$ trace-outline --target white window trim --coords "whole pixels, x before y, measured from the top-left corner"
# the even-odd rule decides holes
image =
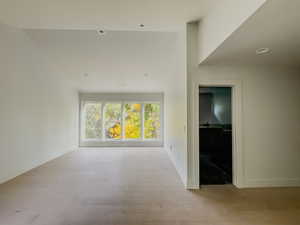
[[[164,147],[164,93],[79,93],[79,146],[82,147]],[[103,115],[105,104],[105,103],[109,102],[117,102],[122,104],[122,117],[121,124],[123,125],[124,120],[124,116],[123,112],[125,103],[138,103],[142,104],[141,119],[142,119],[141,132],[141,138],[133,140],[128,139],[124,139],[124,126],[122,126],[122,138],[119,140],[113,140],[105,139],[104,118],[104,113]],[[85,102],[101,102],[101,106],[102,132],[102,139],[85,139],[84,136],[85,125],[84,122],[84,106]],[[148,103],[160,103],[160,135],[159,139],[144,139],[144,108],[143,106]]]

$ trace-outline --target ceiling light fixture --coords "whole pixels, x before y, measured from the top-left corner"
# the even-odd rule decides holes
[[[270,52],[270,49],[268,48],[260,48],[256,50],[256,54],[259,55],[261,55],[266,54]]]
[[[97,31],[100,36],[107,34],[106,33],[106,31],[104,30],[99,30]]]

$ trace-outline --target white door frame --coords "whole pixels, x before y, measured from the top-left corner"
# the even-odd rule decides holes
[[[243,137],[242,120],[242,82],[238,80],[205,80],[200,79],[193,83],[192,104],[193,106],[191,110],[192,116],[191,114],[192,119],[191,146],[189,150],[192,157],[188,157],[188,166],[191,176],[188,176],[188,183],[193,184],[191,188],[196,189],[200,187],[199,158],[199,87],[208,87],[212,86],[217,87],[232,87],[232,142],[233,172],[233,183],[236,187],[241,188],[244,186],[244,158],[242,138]]]

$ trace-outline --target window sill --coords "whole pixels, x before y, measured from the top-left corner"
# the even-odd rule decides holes
[[[164,145],[163,141],[138,141],[133,140],[129,141],[109,141],[105,142],[101,141],[81,141],[79,147],[163,147]]]

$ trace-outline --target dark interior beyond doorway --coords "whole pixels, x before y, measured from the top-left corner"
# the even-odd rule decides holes
[[[217,184],[227,184],[232,183],[232,125],[231,98],[232,92],[231,87],[200,87],[199,92],[199,110],[200,122],[199,126],[200,160],[200,185]]]

